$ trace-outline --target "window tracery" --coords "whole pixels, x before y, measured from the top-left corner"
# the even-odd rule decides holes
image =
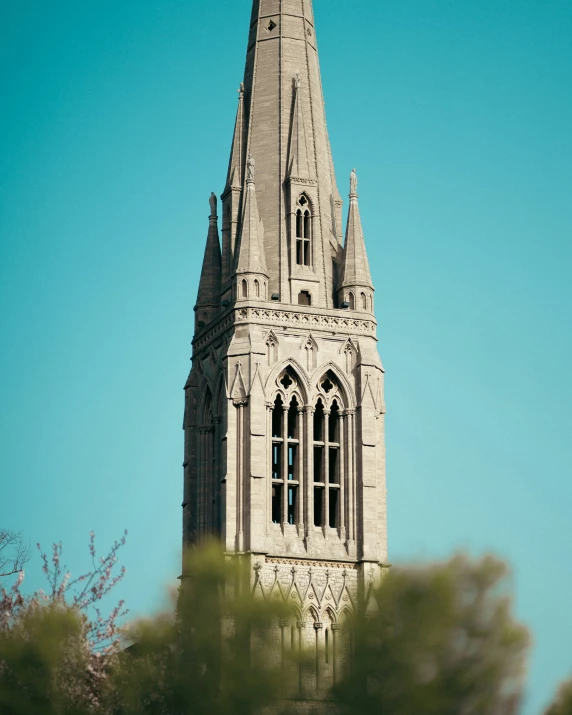
[[[299,379],[295,371],[289,366],[276,377],[276,396],[272,406],[272,508],[272,521],[277,524],[301,525],[303,521],[302,497],[311,499],[309,516],[312,526],[339,530],[344,524],[345,441],[346,437],[344,400],[338,379],[332,369],[325,372],[316,384],[317,394],[313,405],[305,407],[299,391]],[[303,417],[305,411],[307,415],[309,443],[304,440]],[[303,472],[304,463],[310,468],[309,474]]]
[[[298,201],[298,207],[296,211],[296,261],[297,265],[310,266],[311,262],[312,218],[310,204],[306,195],[302,194]]]

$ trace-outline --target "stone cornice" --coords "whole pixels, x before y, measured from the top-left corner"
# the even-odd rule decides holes
[[[199,331],[193,341],[193,348],[195,353],[200,351],[228,329],[234,325],[255,324],[271,326],[296,327],[304,329],[310,329],[376,337],[377,321],[372,317],[364,318],[356,317],[360,314],[334,309],[312,308],[306,308],[302,311],[295,305],[290,309],[266,304],[252,304],[230,307],[212,323]]]

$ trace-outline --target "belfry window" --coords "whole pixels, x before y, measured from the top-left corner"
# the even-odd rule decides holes
[[[284,450],[283,429],[283,424],[284,412],[282,399],[279,395],[275,401],[272,413],[272,501],[271,516],[273,523],[278,524],[282,522],[282,505],[283,479],[283,454]]]
[[[325,417],[323,404],[320,399],[316,406],[313,419],[313,435],[314,489],[314,526],[324,526],[324,497],[326,477],[325,472],[325,453]]]
[[[327,397],[318,397],[313,416],[313,447],[314,525],[318,527],[327,527],[338,530],[343,524],[344,455],[344,420],[342,404],[338,395],[339,385],[333,373],[328,372],[319,383],[319,388]]]
[[[289,406],[285,407],[281,397],[277,395],[272,412],[272,501],[271,512],[273,524],[288,523],[295,526],[299,520],[299,497],[301,457],[299,435],[299,403],[295,396],[291,399]]]
[[[298,201],[299,206],[296,212],[296,265],[311,266],[311,242],[312,220],[308,198],[303,194]]]

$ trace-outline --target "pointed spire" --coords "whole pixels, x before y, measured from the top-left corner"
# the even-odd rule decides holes
[[[217,198],[213,192],[210,198],[211,213],[209,219],[209,228],[205,250],[200,280],[196,307],[195,310],[206,308],[218,308],[220,299],[221,283],[221,254],[218,231],[217,202]],[[209,314],[209,320],[215,315]]]
[[[244,111],[244,84],[241,83],[238,91],[239,97],[237,114],[229,164],[226,187],[242,188],[242,170],[244,158],[244,151],[245,141],[244,134],[245,130]]]
[[[373,288],[363,233],[358,203],[357,185],[358,179],[354,168],[350,177],[350,202],[347,225],[341,287],[348,287],[354,286],[359,287]]]
[[[288,167],[289,167],[288,178],[310,178],[310,167],[308,157],[307,139],[301,100],[300,91],[301,82],[299,72],[294,79],[294,98],[293,117],[290,144],[290,149]]]
[[[341,214],[328,137],[317,47],[316,30],[311,0],[252,0],[252,17],[248,42],[244,78],[244,133],[242,161],[242,180],[245,187],[245,162],[249,153],[256,157],[258,210],[264,226],[264,244],[268,274],[268,287],[271,294],[278,293],[283,301],[297,304],[298,294],[291,279],[298,271],[295,257],[290,256],[293,209],[301,193],[307,193],[312,206],[312,270],[315,275],[316,289],[313,301],[315,307],[332,308],[334,291],[331,252],[336,251],[341,238],[335,231],[335,211]],[[244,210],[245,192],[242,197],[241,214]]]
[[[258,209],[254,179],[255,161],[253,157],[249,156],[247,163],[246,194],[242,219],[242,225],[236,263],[236,274],[255,273],[268,276],[263,243],[263,228]]]

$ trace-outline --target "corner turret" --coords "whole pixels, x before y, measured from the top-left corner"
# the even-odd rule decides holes
[[[372,283],[359,210],[357,188],[358,181],[355,169],[353,169],[350,176],[350,203],[343,256],[343,260],[339,293],[339,302],[348,306],[351,311],[364,311],[373,314],[373,296],[374,288]]]
[[[259,214],[256,195],[254,175],[255,161],[253,157],[249,156],[247,163],[246,189],[239,241],[237,242],[236,261],[234,280],[234,296],[236,300],[240,300],[249,298],[254,299],[267,300],[268,273],[265,259],[263,237],[263,226]]]
[[[213,320],[219,314],[220,304],[221,282],[221,253],[218,230],[217,199],[213,192],[209,198],[211,210],[209,218],[209,227],[202,268],[195,311],[195,330],[200,330]]]

